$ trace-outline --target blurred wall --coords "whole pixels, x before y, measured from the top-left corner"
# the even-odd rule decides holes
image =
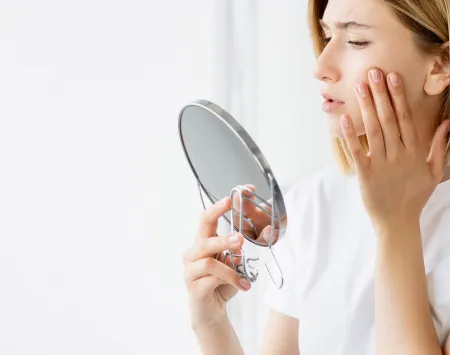
[[[220,62],[223,68],[214,73],[219,76],[215,83],[216,92],[226,108],[240,121],[256,142],[269,163],[284,193],[294,182],[332,163],[332,155],[329,136],[324,114],[321,109],[320,82],[314,78],[313,73],[315,61],[307,24],[307,2],[290,0],[278,1],[237,0],[231,1],[223,0],[215,3],[217,11],[221,16],[216,53],[223,54]],[[268,279],[262,263],[260,266],[260,278],[253,286],[251,292],[238,294],[229,304],[229,313],[246,354],[257,354],[266,322],[268,308],[263,301],[263,296]],[[268,250],[258,250],[250,244],[247,251],[264,258],[269,258]]]

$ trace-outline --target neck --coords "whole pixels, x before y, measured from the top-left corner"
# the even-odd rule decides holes
[[[444,175],[441,181],[440,181],[441,183],[446,181],[449,180],[450,180],[450,166],[444,169]]]

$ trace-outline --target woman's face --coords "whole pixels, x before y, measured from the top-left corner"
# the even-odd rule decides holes
[[[433,121],[439,113],[443,97],[437,92],[431,92],[436,89],[436,78],[430,74],[430,67],[435,59],[420,52],[413,40],[413,33],[406,28],[394,15],[389,5],[380,0],[330,0],[328,4],[322,19],[325,37],[331,39],[317,60],[315,73],[315,77],[323,82],[322,93],[326,93],[337,100],[345,103],[326,113],[331,135],[343,138],[340,126],[339,117],[345,113],[349,113],[353,121],[358,135],[365,134],[365,129],[355,92],[356,85],[362,82],[369,83],[368,76],[368,70],[374,66],[384,71],[384,76],[393,71],[399,73],[403,81],[407,97],[413,113],[417,129],[421,140],[427,144],[434,134],[433,130]],[[335,26],[337,21],[344,22],[354,21],[359,24],[371,26],[370,28],[360,28],[351,26],[346,29],[340,29]]]

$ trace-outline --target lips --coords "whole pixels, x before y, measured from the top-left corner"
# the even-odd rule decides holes
[[[339,98],[334,97],[326,93],[323,93],[322,96],[326,101],[330,102],[345,103],[341,100],[339,100]]]
[[[345,104],[341,102],[331,101],[324,101],[323,104],[322,108],[324,112],[329,113],[330,113],[344,105]]]

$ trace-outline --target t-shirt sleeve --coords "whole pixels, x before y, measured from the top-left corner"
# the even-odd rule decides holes
[[[297,260],[292,243],[291,236],[294,232],[294,220],[291,219],[296,195],[296,184],[286,194],[284,199],[287,216],[287,226],[286,233],[282,239],[271,248],[281,269],[283,276],[283,286],[279,289],[274,285],[268,276],[268,285],[264,297],[265,302],[272,308],[279,312],[294,318],[299,318],[298,297],[297,298],[299,281],[298,265]],[[275,263],[269,261],[269,268],[277,267]],[[273,270],[274,278],[279,275],[276,270]],[[269,250],[267,259],[271,258]]]
[[[284,239],[280,240],[280,243],[272,248],[282,271],[283,277],[283,285],[281,289],[277,289],[276,287],[269,278],[268,285],[265,295],[265,302],[272,308],[279,312],[298,319],[299,315],[297,291],[298,285],[298,274],[296,268],[296,260],[286,235]]]
[[[432,319],[434,324],[439,341],[442,346],[450,332],[450,285],[449,281],[450,271],[450,256],[445,257],[431,273],[427,275],[427,285],[429,298],[431,302]]]

